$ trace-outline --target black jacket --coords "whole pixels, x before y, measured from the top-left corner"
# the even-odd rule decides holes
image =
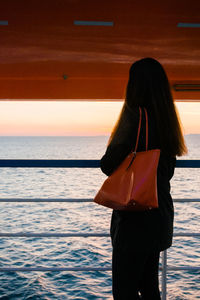
[[[176,158],[165,154],[161,150],[157,173],[157,184],[159,208],[141,212],[136,212],[113,210],[110,230],[113,247],[117,247],[126,250],[140,251],[144,249],[162,251],[170,247],[172,243],[173,229],[173,224],[174,212],[172,199],[170,193],[170,180],[174,173]],[[139,110],[135,109],[132,113],[126,110],[126,118],[122,118],[121,122],[111,143],[107,148],[105,153],[100,162],[100,165],[102,172],[109,176],[119,165],[135,146],[137,132],[139,119]],[[160,148],[157,136],[155,123],[153,115],[149,109],[148,110],[149,142],[148,149],[158,149]],[[143,112],[141,130],[138,147],[138,151],[145,151],[145,117]]]

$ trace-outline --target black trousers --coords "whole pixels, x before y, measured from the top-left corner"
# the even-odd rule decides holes
[[[147,251],[136,252],[132,251],[124,251],[117,248],[113,247],[112,264],[112,284],[113,294],[114,300],[133,300],[137,299],[152,300],[160,300],[159,283],[158,277],[159,261],[160,252],[152,252],[150,253]]]

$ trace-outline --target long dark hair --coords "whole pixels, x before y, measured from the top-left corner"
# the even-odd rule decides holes
[[[109,140],[110,143],[117,130],[121,122],[125,117],[125,112],[127,108],[131,112],[137,107],[144,107],[148,109],[153,113],[156,124],[158,138],[161,150],[166,153],[173,156],[180,156],[187,153],[187,150],[182,133],[180,120],[172,96],[168,79],[165,71],[161,64],[156,60],[152,58],[144,58],[137,61],[131,65],[129,73],[129,78],[126,91],[125,101],[118,120],[114,127]]]

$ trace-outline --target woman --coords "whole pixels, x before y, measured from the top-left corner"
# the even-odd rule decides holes
[[[129,80],[127,85],[125,101],[120,114],[119,119],[115,126],[108,142],[108,146],[106,152],[101,160],[101,170],[108,176],[114,171],[135,146],[139,119],[139,107],[146,108],[148,114],[149,136],[149,144],[148,149],[160,149],[161,151],[157,173],[157,183],[159,207],[155,209],[140,212],[113,210],[110,230],[113,249],[112,263],[113,295],[115,300],[153,299],[154,300],[160,299],[158,275],[159,260],[160,252],[170,247],[172,243],[173,229],[173,222],[174,212],[172,199],[170,193],[170,179],[173,177],[176,160],[176,156],[181,156],[187,152],[182,132],[171,93],[167,76],[161,64],[153,58],[144,58],[132,64],[129,75]],[[138,147],[138,151],[145,151],[145,122],[144,109],[142,109],[142,124]]]

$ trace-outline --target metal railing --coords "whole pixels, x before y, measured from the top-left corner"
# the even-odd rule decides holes
[[[0,168],[42,168],[99,168],[99,160],[42,160],[7,159],[0,159]],[[36,233],[32,232],[4,233],[0,233],[0,237],[69,237],[108,237],[111,235],[104,233]],[[19,271],[42,271],[40,272],[49,271],[111,271],[111,267],[42,267],[33,267],[7,268],[1,267],[0,272]],[[167,270],[200,270],[200,266],[196,267],[192,267],[188,266],[181,267],[167,266],[167,251],[162,251],[162,266],[160,269],[162,272],[162,300],[166,300],[167,290]],[[18,198],[0,198],[0,202],[92,202],[92,199],[82,199],[50,198],[34,198],[30,199]],[[175,167],[182,168],[200,168],[200,160],[178,160]],[[200,233],[192,233],[190,232],[182,233],[176,232],[178,233],[174,233],[174,237],[181,236],[196,237],[200,237]],[[174,199],[174,202],[200,202],[200,199]]]

